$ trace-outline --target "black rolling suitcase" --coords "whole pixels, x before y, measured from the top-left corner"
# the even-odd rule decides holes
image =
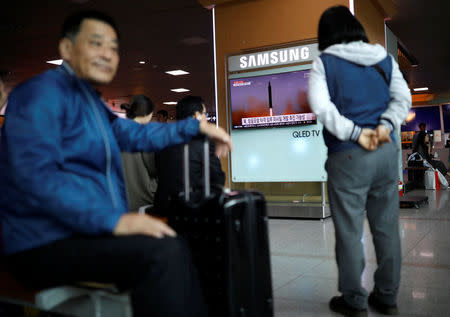
[[[268,221],[265,199],[261,193],[249,191],[237,191],[226,193],[222,190],[210,190],[209,179],[209,173],[208,140],[204,141],[204,184],[203,193],[195,200],[196,192],[189,189],[188,145],[184,149],[184,169],[185,190],[178,199],[173,200],[168,216],[169,225],[175,229],[177,233],[185,238],[190,246],[194,262],[197,268],[208,307],[210,317],[273,317],[273,303],[268,233],[267,225]]]
[[[412,188],[412,189],[416,188],[423,189],[425,188],[424,175],[426,168],[424,168],[423,160],[409,160],[408,163],[408,182]]]

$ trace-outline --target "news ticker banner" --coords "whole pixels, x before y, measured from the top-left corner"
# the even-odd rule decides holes
[[[312,124],[316,123],[316,115],[313,113],[302,113],[300,114],[278,115],[273,116],[253,117],[246,118],[242,118],[241,122],[243,127],[255,127],[278,126],[297,125]]]

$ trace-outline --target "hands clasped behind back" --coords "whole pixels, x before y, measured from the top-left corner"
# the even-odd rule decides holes
[[[388,143],[392,142],[390,135],[391,130],[383,125],[378,125],[375,130],[368,128],[363,128],[361,133],[358,139],[358,144],[362,146],[365,150],[372,151],[376,150],[377,148],[382,146],[384,143]]]

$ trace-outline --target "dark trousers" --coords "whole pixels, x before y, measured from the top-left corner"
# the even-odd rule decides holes
[[[114,283],[121,288],[130,290],[134,317],[165,316],[207,316],[206,308],[187,244],[181,238],[168,238],[158,239],[141,235],[115,237],[111,236],[90,237],[74,237],[54,242],[45,246],[18,253],[9,257],[7,262],[10,269],[15,276],[26,285],[39,288],[44,288],[84,281],[92,281],[104,283]]]

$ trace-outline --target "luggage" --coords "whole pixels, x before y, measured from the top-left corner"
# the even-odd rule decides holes
[[[418,188],[422,189],[425,188],[424,179],[424,173],[427,168],[424,168],[423,160],[408,160],[408,183],[410,183],[411,184],[413,188]]]
[[[436,178],[435,171],[430,169],[428,170],[426,170],[425,173],[424,179],[425,189],[430,189],[435,190],[436,188]]]
[[[178,199],[171,200],[171,208],[167,211],[169,225],[187,240],[192,252],[194,262],[196,266],[209,310],[209,316],[214,317],[269,317],[273,316],[273,302],[270,261],[266,206],[264,197],[261,193],[249,191],[237,191],[226,193],[221,189],[215,189],[211,191],[209,181],[208,140],[204,140],[204,182],[203,195],[198,195],[198,189],[192,190],[189,185],[189,164],[188,144],[184,149],[184,173],[185,189]]]

